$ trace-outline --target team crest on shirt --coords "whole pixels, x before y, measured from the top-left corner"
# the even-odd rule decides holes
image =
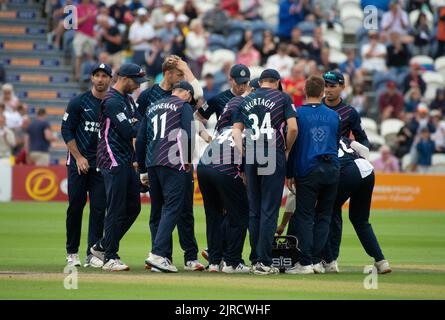
[[[127,120],[127,119],[126,115],[122,112],[118,114],[116,115],[118,116],[116,116],[120,123],[121,122],[125,120]]]
[[[202,106],[201,108],[205,111],[207,110],[208,106],[207,102],[205,102]]]
[[[67,121],[68,117],[69,117],[69,113],[65,112],[63,117],[63,121]]]

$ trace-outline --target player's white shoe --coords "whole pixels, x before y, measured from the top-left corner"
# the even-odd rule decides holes
[[[150,253],[148,258],[147,258],[145,262],[153,267],[157,268],[158,269],[163,272],[171,273],[175,273],[179,271],[178,270],[174,265],[173,266],[169,259]]]
[[[278,274],[280,273],[278,268],[271,266],[266,266],[262,263],[258,262],[254,267],[253,270],[253,274],[260,275],[267,275]]]
[[[216,264],[210,264],[208,268],[208,272],[210,272],[215,273],[220,272],[220,266]]]
[[[378,274],[382,274],[391,273],[392,271],[391,267],[390,266],[388,261],[386,260],[382,260],[378,262],[375,262],[374,266],[377,268]]]
[[[95,244],[90,249],[91,254],[97,258],[102,261],[105,261],[105,252],[104,250],[100,248]]]
[[[189,271],[201,271],[205,270],[205,266],[198,261],[199,260],[196,260],[192,261],[187,261],[184,267],[184,270]]]
[[[106,271],[128,271],[131,269],[119,259],[111,259],[103,265],[102,269]]]
[[[104,264],[103,261],[91,254],[87,256],[84,266],[85,267],[102,268]]]
[[[69,266],[73,266],[78,267],[76,266],[81,266],[81,264],[80,259],[78,254],[68,254],[66,258],[67,264]]]
[[[224,273],[232,274],[233,273],[249,273],[251,272],[251,268],[248,267],[242,263],[238,264],[239,265],[234,268],[233,266],[227,266],[224,262],[224,265],[221,271]]]
[[[325,269],[321,262],[319,263],[318,263],[314,265],[313,266],[313,270],[315,274],[323,274],[325,273]]]
[[[314,274],[314,269],[312,265],[308,265],[304,266],[298,262],[296,263],[295,263],[294,267],[285,270],[286,275],[287,274]]]
[[[338,264],[336,260],[333,261],[329,263],[325,263],[327,262],[323,261],[323,267],[325,268],[325,272],[328,273],[337,273],[341,272],[339,270]]]

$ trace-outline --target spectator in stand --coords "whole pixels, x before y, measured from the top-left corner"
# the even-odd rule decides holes
[[[301,31],[297,26],[292,29],[290,42],[289,43],[289,55],[294,58],[306,56],[309,56],[309,50],[308,45],[301,41]]]
[[[183,11],[184,14],[188,17],[189,21],[191,21],[195,19],[200,15],[200,11],[197,7],[194,0],[186,0],[184,4]]]
[[[205,53],[207,46],[207,36],[203,27],[201,20],[197,19],[193,19],[190,24],[190,29],[191,29],[186,38],[186,59],[192,72],[198,80],[200,79],[203,65],[205,61]]]
[[[166,15],[170,14],[170,13],[174,15],[175,13],[174,6],[176,1],[172,0],[163,0],[161,6],[153,10],[151,14],[151,22],[155,30],[158,30],[164,27],[165,23],[165,19]]]
[[[440,120],[436,128],[436,130],[432,136],[432,140],[435,142],[436,150],[437,153],[445,153],[445,123],[440,114]],[[438,111],[436,110],[432,110],[432,112],[434,111]]]
[[[304,66],[304,62],[302,63],[298,63],[293,66],[291,72],[290,77],[282,79],[283,90],[290,95],[293,101],[294,107],[298,107],[302,105],[305,97],[304,88],[305,83]]]
[[[203,88],[203,97],[204,101],[208,101],[209,100],[220,92],[220,88],[215,84],[215,78],[213,74],[207,73],[204,77],[205,85]]]
[[[443,116],[444,114],[445,116],[445,89],[441,88],[438,88],[436,91],[436,95],[434,99],[431,103],[430,106],[430,110],[439,110]]]
[[[330,61],[330,49],[327,47],[323,47],[325,48],[322,48],[320,56],[320,63],[318,66],[319,70],[320,70],[324,73],[328,72],[328,71],[337,69],[339,68],[338,64],[334,63]]]
[[[243,17],[240,14],[240,7],[239,0],[221,0],[221,6],[224,11],[228,14],[229,18],[232,18],[239,19]]]
[[[163,44],[161,38],[155,35],[151,43],[151,47],[150,51],[146,54],[147,72],[147,76],[152,79],[156,79],[158,75],[162,74],[162,65],[165,58],[169,53],[163,49],[165,49]]]
[[[22,118],[22,123],[21,127],[15,130],[16,147],[14,148],[13,153],[16,157],[16,160],[19,156],[23,152],[23,162],[27,161],[26,160],[26,156],[24,152],[23,151],[24,148],[25,138],[26,132],[31,122],[31,120],[28,114],[28,109],[26,105],[24,104],[20,104],[18,108],[18,111]],[[16,163],[18,163],[17,160]]]
[[[125,24],[125,17],[129,12],[130,14],[130,8],[125,4],[126,0],[116,0],[116,3],[115,3],[109,7],[109,13],[111,17],[115,20],[118,25],[123,24]]]
[[[413,55],[429,55],[430,51],[430,45],[432,38],[432,31],[431,31],[428,23],[426,13],[421,12],[418,17],[417,21],[413,27],[412,34],[414,36],[413,51]]]
[[[341,63],[339,67],[341,72],[348,75],[351,83],[356,82],[362,82],[362,78],[363,76],[361,70],[361,63],[360,58],[356,57],[354,49],[348,49],[346,52],[347,59],[345,62]]]
[[[422,102],[422,96],[420,91],[418,87],[415,87],[411,89],[406,93],[404,98],[405,102],[405,106],[404,111],[407,113],[415,113],[418,105]]]
[[[110,17],[105,15],[101,15],[97,20],[98,26],[100,26],[100,30],[98,34],[99,40],[105,51],[109,54],[109,58],[108,63],[113,66],[113,71],[117,71],[120,67],[122,63],[123,59],[123,39],[118,28],[113,24],[110,23]]]
[[[204,26],[205,30],[206,30],[210,33],[224,34],[226,30],[226,26],[229,19],[227,13],[223,10],[221,6],[221,2],[217,2],[213,8],[204,13],[202,19]]]
[[[379,42],[378,37],[378,33],[372,29],[368,34],[369,39],[369,43],[364,44],[361,49],[362,63],[362,68],[367,72],[371,73],[375,71],[386,71],[386,59],[385,61],[387,51],[385,45]]]
[[[436,58],[445,55],[445,6],[444,6],[437,8],[438,12],[437,35],[436,36],[438,44],[437,50],[436,53]]]
[[[411,63],[410,68],[410,72],[408,73],[404,79],[403,84],[403,91],[404,95],[408,90],[412,88],[417,87],[420,89],[422,96],[425,94],[426,88],[426,84],[422,77],[420,73],[420,68],[419,64],[415,63]]]
[[[280,74],[282,78],[288,77],[292,68],[294,64],[294,59],[288,55],[288,45],[285,43],[280,43],[278,47],[277,53],[269,57],[266,64],[266,69],[273,69],[277,70]]]
[[[429,173],[432,165],[432,157],[436,149],[434,141],[431,138],[431,134],[429,128],[423,128],[420,132],[420,141],[416,145],[417,156],[418,155],[416,164],[417,166],[417,172],[427,174],[425,173]]]
[[[155,32],[153,27],[149,21],[148,11],[144,8],[140,8],[136,10],[137,14],[137,19],[131,26],[129,30],[129,34],[128,38],[130,42],[133,53],[133,63],[142,66],[146,66],[145,54],[150,51],[150,42],[153,38],[155,36]]]
[[[78,29],[76,29],[73,41],[73,47],[76,58],[75,71],[74,77],[76,81],[80,80],[80,76],[81,66],[82,59],[88,60],[92,60],[94,56],[94,52],[97,45],[96,40],[94,36],[94,27],[96,19],[97,13],[97,9],[95,5],[91,4],[89,0],[81,0],[81,3],[76,6],[77,10],[77,17]],[[83,58],[84,54],[87,57]]]
[[[1,165],[3,161],[9,161],[9,157],[12,155],[12,151],[16,144],[14,132],[6,126],[6,120],[5,116],[1,113],[0,114],[0,163]]]
[[[179,30],[176,28],[175,21],[176,19],[174,14],[172,13],[168,13],[165,17],[165,24],[163,28],[159,30],[158,34],[167,50],[165,51],[171,51],[175,37],[179,36],[180,34]]]
[[[20,103],[20,102],[17,96],[15,95],[14,90],[12,84],[6,83],[2,85],[2,89],[0,95],[0,103],[4,104],[5,108],[5,111],[11,111],[17,108]]]
[[[291,37],[291,32],[294,27],[304,20],[306,12],[304,4],[305,0],[281,0],[279,7],[279,22],[277,35],[279,36],[281,41],[289,41]]]
[[[398,159],[402,159],[404,155],[409,153],[415,138],[415,132],[414,128],[410,125],[411,121],[414,116],[412,113],[406,113],[404,116],[405,125],[401,128],[397,134],[396,138],[396,142],[395,155]]]
[[[137,16],[137,11],[142,8],[144,8],[144,6],[141,2],[141,0],[132,0],[128,7],[130,11],[133,16]]]
[[[329,47],[328,43],[324,41],[321,27],[318,27],[314,29],[312,42],[308,45],[308,52],[311,59],[316,60],[317,64],[321,64],[321,52],[322,48],[327,47]]]
[[[367,99],[365,94],[364,91],[363,85],[361,82],[357,82],[353,84],[352,89],[353,87],[352,92],[348,99],[348,104],[352,106],[356,109],[360,116],[365,116],[367,112],[366,107],[367,103]]]
[[[22,115],[18,112],[18,108],[22,105],[20,104],[16,107],[15,107],[11,110],[5,110],[4,114],[6,121],[6,126],[10,129],[14,131],[18,130],[22,125],[23,124],[23,120]]]
[[[27,132],[25,136],[25,147],[26,153],[29,157],[28,163],[45,166],[49,165],[50,161],[50,157],[49,152],[50,143],[56,141],[57,139],[53,134],[51,130],[49,122],[46,119],[46,113],[45,109],[39,109],[37,112],[37,117],[29,126]]]
[[[392,80],[387,81],[387,91],[383,92],[380,96],[378,102],[379,100],[379,111],[383,120],[390,118],[400,118],[403,112],[404,108],[404,99],[401,93],[397,90],[396,83]]]
[[[253,39],[253,34],[251,30],[246,30],[245,32],[244,39],[244,43],[239,51],[237,55],[236,63],[239,64],[243,64],[247,66],[248,67],[255,66],[259,66],[261,57],[260,53],[255,47]]]
[[[395,173],[400,172],[400,168],[398,159],[393,155],[392,154],[390,148],[386,145],[382,145],[379,150],[380,154],[380,157],[378,158],[373,162],[374,168],[376,172],[391,173]]]
[[[392,0],[390,4],[390,10],[384,13],[382,17],[381,24],[381,28],[388,36],[392,32],[396,32],[404,36],[408,33],[409,28],[409,24],[408,15],[400,6],[397,0]]]
[[[262,46],[259,50],[261,57],[260,63],[261,65],[265,65],[267,63],[267,59],[271,56],[277,53],[277,42],[272,32],[272,31],[267,29],[263,31],[263,39]]]
[[[253,20],[260,20],[262,19],[261,14],[261,10],[262,0],[241,0],[240,5],[240,12],[244,19],[252,21]]]
[[[387,47],[387,67],[394,71],[397,75],[406,71],[407,71],[409,65],[409,61],[411,57],[411,54],[407,44],[403,43],[401,39],[400,34],[395,31],[390,33],[390,37],[391,43]]]

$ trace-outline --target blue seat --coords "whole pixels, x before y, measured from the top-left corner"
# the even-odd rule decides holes
[[[314,28],[315,30],[316,26],[314,23],[306,21],[305,21],[298,23],[298,27],[301,31],[302,36],[313,36]]]
[[[225,49],[226,47],[226,39],[224,36],[217,34],[210,34],[208,41],[208,47],[210,51],[213,51],[219,49]]]

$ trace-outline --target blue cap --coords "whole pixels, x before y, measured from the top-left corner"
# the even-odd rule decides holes
[[[239,84],[245,83],[249,81],[250,79],[250,71],[246,65],[242,64],[236,64],[234,65],[233,65],[230,71],[230,77],[235,80],[236,83]]]
[[[323,75],[323,79],[324,79],[326,83],[335,84],[342,84],[342,86],[345,82],[344,76],[340,72],[336,71],[328,71]]]
[[[118,75],[124,77],[132,78],[134,81],[140,84],[145,82],[149,80],[145,78],[145,71],[138,65],[131,63],[126,63],[121,66],[119,72],[118,70]]]
[[[190,92],[191,96],[192,100],[191,98],[190,104],[194,105],[195,104],[194,95],[194,90],[192,85],[188,82],[183,80],[177,83],[172,87],[172,91],[179,88]]]
[[[281,77],[278,71],[274,69],[265,69],[261,74],[259,79],[260,81],[266,79],[270,79],[281,80]]]
[[[97,71],[102,71],[106,73],[108,76],[112,77],[112,69],[110,66],[110,65],[103,63],[97,63],[91,68],[90,72],[93,76]]]
[[[250,79],[249,86],[255,89],[259,89],[260,88],[259,79],[260,78],[255,78],[251,80]]]

